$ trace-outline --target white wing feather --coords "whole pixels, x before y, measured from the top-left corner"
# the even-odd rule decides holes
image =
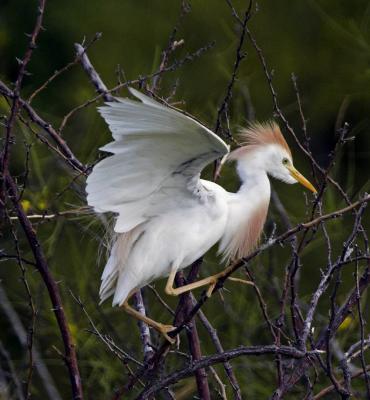
[[[130,89],[131,93],[142,101],[141,102],[125,99],[117,99],[117,102],[110,102],[98,109],[107,123],[115,140],[100,149],[114,154],[97,163],[87,180],[87,200],[96,212],[113,212],[119,214],[114,229],[117,233],[127,232],[162,210],[166,210],[180,196],[184,197],[191,196],[195,198],[200,196],[203,189],[199,178],[201,170],[208,164],[228,153],[229,148],[219,137],[195,120],[177,111],[162,105],[134,89]]]

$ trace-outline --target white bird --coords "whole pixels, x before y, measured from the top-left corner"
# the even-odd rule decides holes
[[[158,278],[168,277],[165,292],[170,295],[177,295],[201,286],[210,285],[209,295],[223,272],[179,288],[173,287],[176,272],[190,265],[208,251],[215,243],[219,242],[219,251],[225,260],[236,260],[249,254],[258,243],[267,214],[270,198],[270,184],[268,175],[290,184],[299,182],[315,193],[315,187],[293,167],[291,152],[277,124],[273,122],[251,125],[240,133],[244,145],[230,153],[228,145],[215,134],[197,121],[172,108],[165,106],[135,90],[130,88],[131,93],[142,102],[117,97],[117,102],[109,102],[98,109],[111,130],[114,141],[99,149],[112,154],[95,165],[87,180],[87,202],[97,213],[112,212],[116,215],[114,230],[116,234],[101,280],[100,297],[102,302],[113,295],[113,305],[123,306],[128,313],[144,321],[159,331],[169,340],[168,332],[175,327],[162,324],[142,315],[128,305],[128,300],[133,293]],[[229,193],[214,182],[200,179],[200,173],[207,164],[226,155],[228,159],[237,161],[237,171],[242,183],[238,193]]]

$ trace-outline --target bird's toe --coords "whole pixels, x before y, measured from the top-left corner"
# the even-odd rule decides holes
[[[166,340],[172,344],[176,343],[177,340],[176,337],[172,337],[168,335],[168,333],[176,329],[176,327],[171,325],[161,324],[159,324],[158,327],[159,332],[163,335]],[[178,336],[177,334],[176,336]]]

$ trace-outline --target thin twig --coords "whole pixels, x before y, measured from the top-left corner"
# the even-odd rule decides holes
[[[355,276],[356,287],[357,301],[357,309],[359,318],[360,326],[360,343],[361,341],[360,350],[360,358],[363,371],[365,379],[366,387],[367,397],[370,398],[370,380],[368,374],[367,374],[365,357],[364,353],[365,345],[364,322],[362,311],[361,300],[361,296],[359,288],[359,272],[358,261],[356,261]],[[356,246],[356,254],[358,250]]]
[[[98,93],[101,94],[105,101],[110,102],[115,101],[114,97],[108,93],[108,89],[91,63],[87,55],[86,50],[88,50],[79,43],[75,43],[76,56],[78,59],[93,85],[94,85]]]
[[[312,400],[319,400],[321,399],[331,392],[335,390],[334,384],[323,389],[312,398]],[[351,379],[354,379],[360,377],[364,374],[364,370],[360,370],[356,372],[351,374]],[[366,368],[366,372],[370,371],[370,365],[367,365]],[[345,380],[338,382],[343,385],[344,381]]]
[[[219,354],[224,352],[224,349],[219,338],[217,331],[212,325],[207,318],[202,310],[199,310],[198,317],[209,334],[214,344],[216,349]],[[223,363],[225,371],[227,375],[234,392],[235,399],[240,400],[242,399],[242,393],[235,375],[230,362],[228,361]],[[196,299],[192,298],[194,305]]]
[[[22,323],[22,322],[2,286],[0,284],[0,306],[3,312],[3,315],[7,318],[14,333],[22,347],[26,348],[28,344],[27,332]],[[44,388],[50,399],[61,400],[61,396],[58,391],[53,378],[44,362],[44,361],[36,343],[33,347],[33,356],[35,368],[40,376]]]
[[[30,40],[24,56],[22,60],[18,60],[20,65],[13,93],[11,112],[6,124],[6,134],[4,147],[1,156],[1,169],[3,173],[3,177],[7,175],[9,166],[9,153],[13,128],[21,105],[20,98],[20,92],[24,76],[25,76],[27,72],[26,69],[31,59],[33,52],[36,47],[36,42],[39,34],[42,28],[42,24],[45,10],[46,0],[39,0],[37,12],[37,16],[33,31],[30,36]],[[5,189],[5,184],[3,181],[3,187],[1,188],[0,195]]]
[[[51,124],[47,122],[39,116],[35,110],[30,106],[28,102],[19,97],[1,81],[0,82],[0,93],[5,96],[11,99],[18,98],[19,107],[22,107],[27,113],[32,122],[33,122],[47,132],[52,139],[57,145],[59,149],[63,155],[66,162],[74,169],[79,172],[85,172],[89,169],[81,163],[74,154],[59,133],[55,130]]]
[[[194,52],[187,55],[179,61],[175,61],[170,65],[161,71],[157,71],[151,74],[141,77],[138,79],[129,80],[119,84],[112,88],[106,91],[99,94],[74,108],[64,116],[61,123],[59,128],[59,132],[62,132],[71,117],[77,112],[85,108],[90,105],[95,103],[105,96],[112,93],[119,91],[120,89],[135,85],[141,85],[157,76],[168,72],[172,72],[183,66],[185,64],[194,61],[194,59],[198,58],[213,47],[214,43],[213,42],[200,48]],[[0,93],[1,91],[1,81],[0,83]]]
[[[77,64],[80,60],[80,55],[77,55],[72,61],[68,63],[63,67],[58,70],[55,71],[53,75],[52,75],[38,88],[30,95],[28,99],[28,102],[30,105],[34,98],[49,86],[51,82],[52,82],[57,78]],[[90,42],[85,45],[84,48],[85,51],[94,43],[101,38],[101,33],[97,33]]]
[[[41,219],[42,220],[50,220],[65,216],[83,215],[88,214],[93,212],[87,207],[79,207],[79,208],[61,211],[59,211],[55,213],[49,214],[45,213],[43,214],[31,214],[27,215],[27,218],[31,220],[35,219],[37,220]],[[8,218],[11,220],[17,220],[20,218],[17,216],[12,216]]]

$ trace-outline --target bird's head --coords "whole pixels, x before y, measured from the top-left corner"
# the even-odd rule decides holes
[[[287,143],[284,138],[278,125],[274,122],[261,123],[253,123],[240,132],[240,137],[242,146],[230,153],[229,159],[238,161],[238,170],[243,180],[243,174],[248,175],[262,171],[284,182],[291,184],[298,182],[316,194],[314,186],[294,167],[291,152]]]

